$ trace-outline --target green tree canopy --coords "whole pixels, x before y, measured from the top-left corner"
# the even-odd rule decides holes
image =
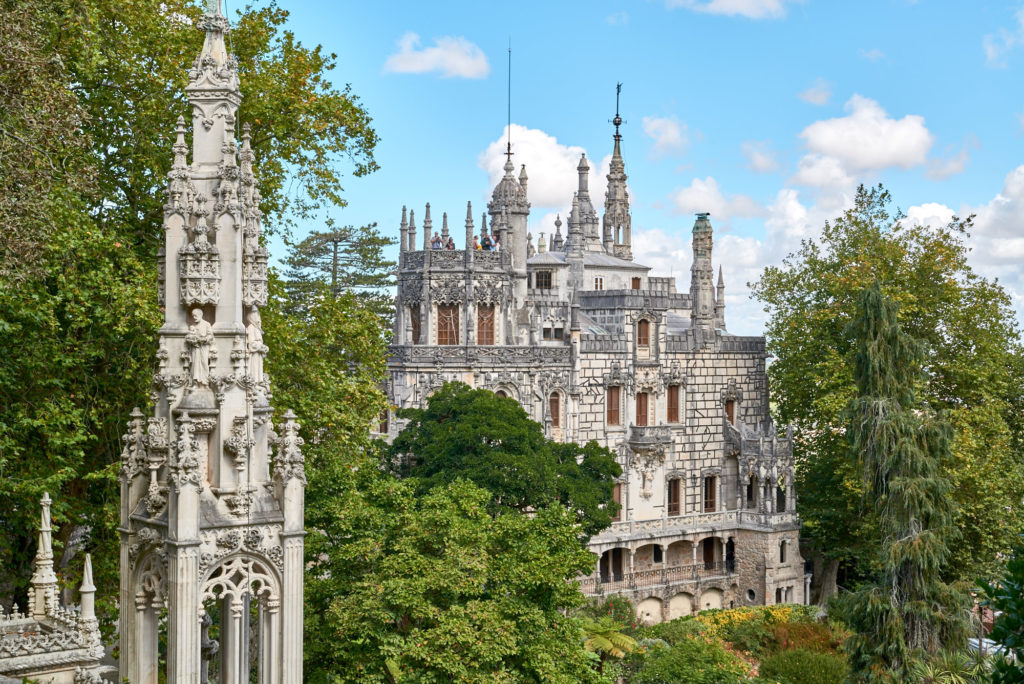
[[[971,580],[994,569],[998,555],[1010,548],[1024,526],[1024,467],[1012,444],[1019,441],[1024,380],[1017,324],[1008,296],[1000,285],[978,276],[968,264],[965,240],[971,219],[954,219],[949,225],[925,227],[906,224],[891,209],[891,196],[883,188],[859,188],[853,208],[825,226],[819,238],[807,240],[779,266],[767,267],[752,289],[769,314],[767,329],[768,350],[776,359],[767,369],[779,423],[792,423],[796,429],[797,488],[803,522],[802,539],[817,562],[815,583],[824,577],[823,600],[834,591],[837,567],[841,564],[855,577],[868,574],[877,559],[877,520],[862,505],[862,480],[848,449],[844,409],[856,393],[854,378],[854,342],[846,326],[853,319],[858,295],[875,280],[898,305],[904,332],[924,342],[927,356],[919,396],[931,408],[944,411],[953,427],[952,459],[943,466],[952,484],[954,523],[961,535],[947,572]]]
[[[585,445],[556,443],[545,438],[541,425],[530,419],[518,402],[483,389],[472,389],[463,383],[447,383],[427,400],[427,408],[402,410],[399,415],[410,421],[391,445],[391,461],[399,464],[400,473],[419,479],[421,491],[462,478],[470,481],[492,493],[491,509],[535,510],[559,502],[577,514],[588,537],[607,527],[618,507],[612,500],[615,477],[622,473],[611,451],[592,441]]]
[[[964,650],[969,634],[970,597],[943,582],[940,576],[949,557],[955,507],[943,466],[950,458],[951,428],[918,399],[918,387],[923,385],[924,346],[900,329],[896,304],[885,297],[877,283],[863,293],[849,331],[856,346],[854,362],[857,394],[848,407],[850,449],[864,480],[865,499],[873,507],[877,521],[880,568],[874,580],[841,602],[843,616],[854,632],[847,645],[855,681],[877,683],[910,681],[913,666],[927,656],[936,656],[945,648]]]
[[[336,484],[339,496],[326,503],[330,526],[309,536],[321,555],[310,580],[335,589],[306,596],[311,639],[306,640],[306,659],[317,674],[307,674],[308,681],[383,682],[589,682],[597,679],[576,621],[561,612],[582,602],[584,597],[570,580],[592,568],[593,556],[578,544],[579,527],[573,514],[557,504],[540,509],[535,516],[489,514],[490,493],[463,480],[439,486],[417,497],[415,480],[399,480],[370,466],[354,469]]]
[[[116,586],[117,470],[121,434],[132,406],[147,404],[161,314],[157,302],[157,246],[161,243],[164,193],[176,118],[190,113],[184,94],[188,71],[204,39],[195,26],[203,4],[195,0],[56,0],[44,3],[0,3],[0,96],[0,291],[0,522],[7,532],[0,539],[0,592],[23,605],[38,524],[37,501],[45,490],[53,496],[58,554],[75,529],[90,529],[86,542],[93,555],[101,609],[109,616],[117,594],[102,589]],[[238,57],[244,97],[239,123],[251,123],[263,212],[272,226],[344,204],[340,174],[347,169],[358,175],[372,171],[375,137],[368,115],[348,89],[337,90],[328,79],[336,58],[299,43],[287,29],[287,13],[272,4],[235,13],[229,47]],[[384,400],[373,386],[374,407]],[[356,397],[351,402],[354,409],[367,409]],[[299,365],[317,366],[304,356]]]

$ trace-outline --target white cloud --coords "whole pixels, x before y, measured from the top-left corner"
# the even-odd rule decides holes
[[[873,48],[871,49],[861,49],[859,53],[862,58],[872,62],[876,62],[885,58],[884,52],[877,48]]]
[[[970,157],[970,149],[977,148],[979,144],[976,138],[971,135],[958,152],[951,152],[947,157],[930,159],[928,163],[927,176],[934,180],[942,180],[957,174],[962,173],[965,169]]]
[[[760,173],[770,173],[778,170],[779,166],[774,149],[771,149],[770,141],[747,141],[742,144],[742,151],[748,162],[747,167],[749,170]]]
[[[453,77],[477,79],[487,77],[490,69],[486,56],[478,46],[463,37],[444,36],[436,39],[433,46],[418,49],[420,38],[415,32],[407,32],[397,42],[398,52],[389,56],[384,65],[384,72],[418,74],[436,72],[446,78]]]
[[[666,5],[670,8],[683,8],[702,13],[731,16],[740,16],[751,19],[779,18],[785,16],[787,4],[793,4],[800,0],[667,0]]]
[[[986,65],[995,68],[1003,68],[1007,66],[1006,57],[1009,52],[1024,42],[1024,7],[1015,12],[1014,18],[1017,25],[1012,29],[1000,28],[997,32],[985,35],[982,40],[982,48],[986,58]]]
[[[939,203],[927,203],[920,205],[912,206],[907,210],[906,215],[905,222],[911,224],[922,226],[941,227],[949,223],[955,213],[951,208]]]
[[[605,19],[606,23],[610,25],[624,25],[629,23],[629,15],[625,10],[607,15]]]
[[[900,119],[890,118],[877,101],[855,94],[845,105],[848,116],[818,121],[806,127],[800,135],[811,153],[837,159],[847,171],[877,170],[889,167],[908,168],[925,163],[934,138],[925,125],[924,118],[918,115],[907,115]]]
[[[796,174],[790,178],[789,183],[801,186],[838,190],[847,189],[855,185],[855,179],[844,167],[843,163],[838,158],[819,154],[807,154],[799,160]]]
[[[541,130],[528,128],[512,123],[511,136],[517,178],[521,165],[525,164],[528,175],[528,198],[532,206],[530,228],[536,242],[541,231],[548,235],[554,232],[553,222],[557,213],[561,215],[563,237],[567,230],[565,223],[571,205],[573,193],[578,189],[578,164],[585,149],[580,146],[562,144],[553,136]],[[487,201],[491,191],[504,174],[507,127],[499,138],[491,143],[478,155],[477,165],[488,174]],[[589,157],[588,188],[592,203],[600,215],[603,206],[611,155],[607,154],[598,161]],[[627,185],[631,203],[637,201],[632,188]]]
[[[645,116],[642,121],[642,127],[645,134],[653,139],[652,152],[654,156],[678,155],[684,151],[688,143],[687,127],[685,123],[680,123],[675,116],[667,117],[657,117]]]
[[[808,103],[820,106],[825,105],[831,97],[832,92],[830,83],[822,78],[817,78],[809,88],[798,95],[800,99]]]
[[[748,196],[739,194],[726,196],[722,193],[716,180],[710,176],[704,179],[694,178],[689,186],[676,191],[671,196],[674,208],[678,213],[691,214],[702,212],[708,212],[722,222],[726,222],[733,217],[749,217],[762,215],[763,209],[757,202]]]

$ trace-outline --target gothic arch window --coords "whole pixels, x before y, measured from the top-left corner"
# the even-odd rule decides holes
[[[437,306],[438,316],[438,322],[437,333],[438,345],[455,345],[459,344],[459,308],[457,304],[440,304]]]
[[[562,427],[561,422],[561,394],[557,391],[555,391],[550,394],[548,399],[549,403],[549,411],[551,419],[551,426],[557,428]]]
[[[781,540],[779,547],[779,561],[782,565],[787,562],[787,540]]]
[[[636,343],[638,347],[650,347],[651,330],[651,324],[649,320],[644,317],[636,322]]]
[[[494,345],[495,333],[495,308],[493,304],[485,304],[481,303],[477,305],[477,345]]]
[[[419,304],[414,304],[409,307],[409,314],[411,326],[411,344],[416,345],[420,344],[421,327],[420,314],[420,308]]]
[[[502,398],[508,398],[509,396],[505,389],[498,389],[495,391],[495,395]]]

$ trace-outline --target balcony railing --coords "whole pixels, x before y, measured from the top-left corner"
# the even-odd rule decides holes
[[[669,585],[679,583],[693,582],[735,574],[735,558],[726,561],[706,562],[688,565],[655,568],[615,574],[611,573],[596,576],[592,575],[579,578],[581,589],[584,594],[592,595],[625,590]]]
[[[647,536],[661,532],[667,535],[675,532],[681,534],[691,531],[714,527],[748,525],[764,527],[795,523],[799,523],[799,516],[794,512],[763,513],[751,510],[729,510],[704,513],[694,513],[647,520],[630,520],[613,523],[594,537],[591,541],[606,541],[610,538],[622,538],[642,535]]]
[[[662,425],[650,426],[643,426],[631,425],[630,428],[628,441],[633,447],[654,446],[661,444],[666,444],[671,442],[671,427]]]

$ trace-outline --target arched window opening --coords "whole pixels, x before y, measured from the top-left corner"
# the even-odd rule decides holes
[[[602,583],[615,582],[623,581],[623,548],[615,548],[607,551],[602,554],[599,564],[599,568],[600,578]]]
[[[777,504],[776,508],[777,512],[782,512],[786,511],[786,492],[784,487],[780,486],[776,488],[776,504]]]
[[[459,307],[456,305],[438,305],[438,345],[457,345],[459,342],[458,329],[459,331]]]
[[[642,347],[650,347],[650,321],[646,319],[640,319],[636,325],[636,334],[637,346]]]
[[[499,390],[495,391],[496,396],[503,398],[508,398],[508,394],[505,390],[501,389],[497,389]]]
[[[735,425],[735,400],[731,399],[727,399],[725,403],[725,410],[727,418],[730,424]]]
[[[786,563],[787,559],[787,540],[781,540],[779,548],[779,563]]]
[[[477,309],[477,345],[493,345],[495,336],[495,309],[494,305],[482,304],[478,304]]]
[[[653,555],[652,559],[654,564],[661,564],[663,561],[663,550],[661,546],[656,543],[653,548]]]
[[[420,328],[421,324],[420,319],[420,306],[417,304],[409,307],[409,312],[411,327],[411,342],[414,346],[420,344]]]
[[[753,476],[750,476],[747,483],[746,490],[746,505],[747,509],[757,509],[757,488],[755,485],[755,480]]]
[[[560,397],[559,392],[552,392],[549,397],[549,408],[551,419],[551,423],[552,427],[561,427],[560,414],[561,414]]]

